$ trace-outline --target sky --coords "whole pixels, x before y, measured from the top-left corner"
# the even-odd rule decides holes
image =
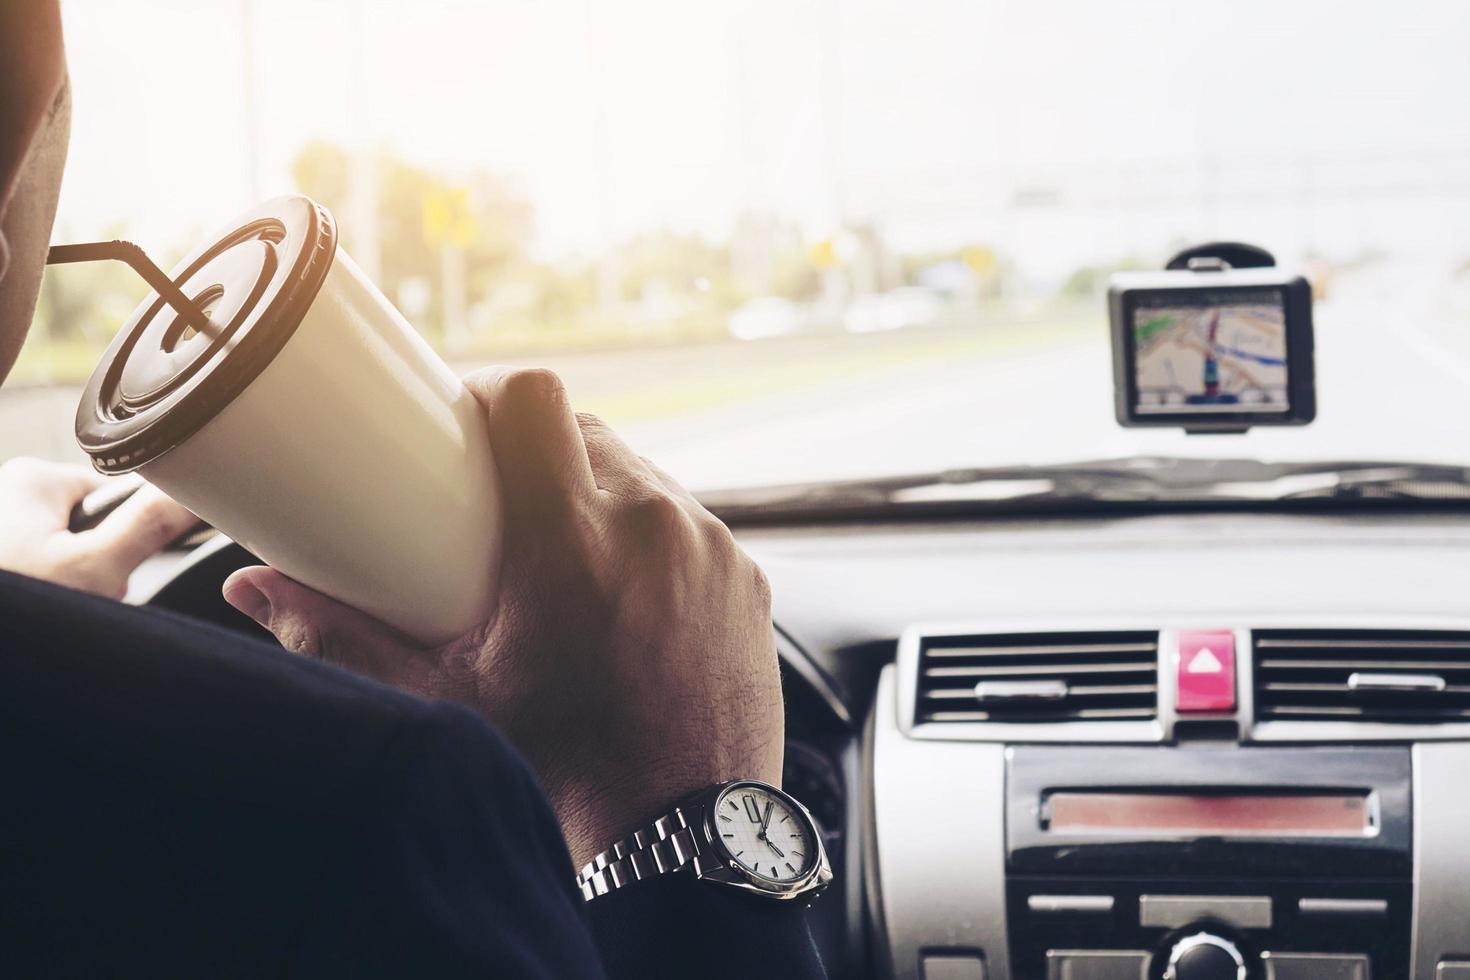
[[[779,213],[820,237],[845,222],[874,221],[899,248],[923,250],[986,242],[1053,270],[1128,252],[1155,253],[1174,238],[1251,237],[1290,253],[1417,249],[1463,262],[1470,244],[1470,4],[1408,0],[1390,5],[1309,0],[1219,3],[1074,0],[743,0],[718,4],[691,0],[63,0],[74,95],[74,132],[57,238],[109,235],[121,224],[137,239],[180,248],[260,199],[291,190],[288,162],[308,139],[328,139],[365,153],[382,148],[450,175],[489,169],[511,180],[535,206],[537,251],[549,256],[595,250],[644,229],[666,227],[725,238],[743,211]]]

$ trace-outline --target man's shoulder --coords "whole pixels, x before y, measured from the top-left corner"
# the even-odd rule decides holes
[[[351,767],[353,761],[379,755],[404,725],[433,715],[433,708],[417,699],[334,668],[291,655],[272,644],[225,629],[175,616],[136,608],[19,576],[0,573],[0,717],[10,739],[35,740],[38,747],[59,760],[151,763],[155,771],[210,760],[209,772],[231,771],[237,786],[267,775],[275,783],[292,770],[303,770],[303,778]]]

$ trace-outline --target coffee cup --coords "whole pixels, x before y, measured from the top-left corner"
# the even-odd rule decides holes
[[[86,385],[75,422],[78,441],[101,473],[137,472],[267,563],[307,586],[349,604],[426,643],[444,642],[483,621],[493,604],[498,574],[501,509],[485,414],[472,394],[338,245],[336,225],[329,211],[302,195],[274,199],[246,213],[179,264],[170,276],[209,318],[201,330],[155,294],[139,307],[120,331]]]

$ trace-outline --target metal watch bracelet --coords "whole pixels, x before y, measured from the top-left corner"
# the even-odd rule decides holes
[[[577,877],[577,883],[585,900],[590,900],[631,883],[651,876],[675,872],[696,863],[702,855],[692,825],[697,827],[702,815],[702,806],[693,807],[677,806],[669,813],[597,855],[585,865]]]

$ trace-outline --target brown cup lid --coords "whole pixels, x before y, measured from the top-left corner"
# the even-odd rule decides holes
[[[328,211],[307,197],[296,195],[272,199],[242,215],[214,239],[181,262],[170,274],[182,291],[206,311],[215,330],[199,333],[154,293],[140,305],[114,339],[86,385],[76,416],[76,437],[99,471],[117,474],[137,469],[190,437],[236,398],[269,364],[293,334],[323,283],[336,251],[336,224]]]

